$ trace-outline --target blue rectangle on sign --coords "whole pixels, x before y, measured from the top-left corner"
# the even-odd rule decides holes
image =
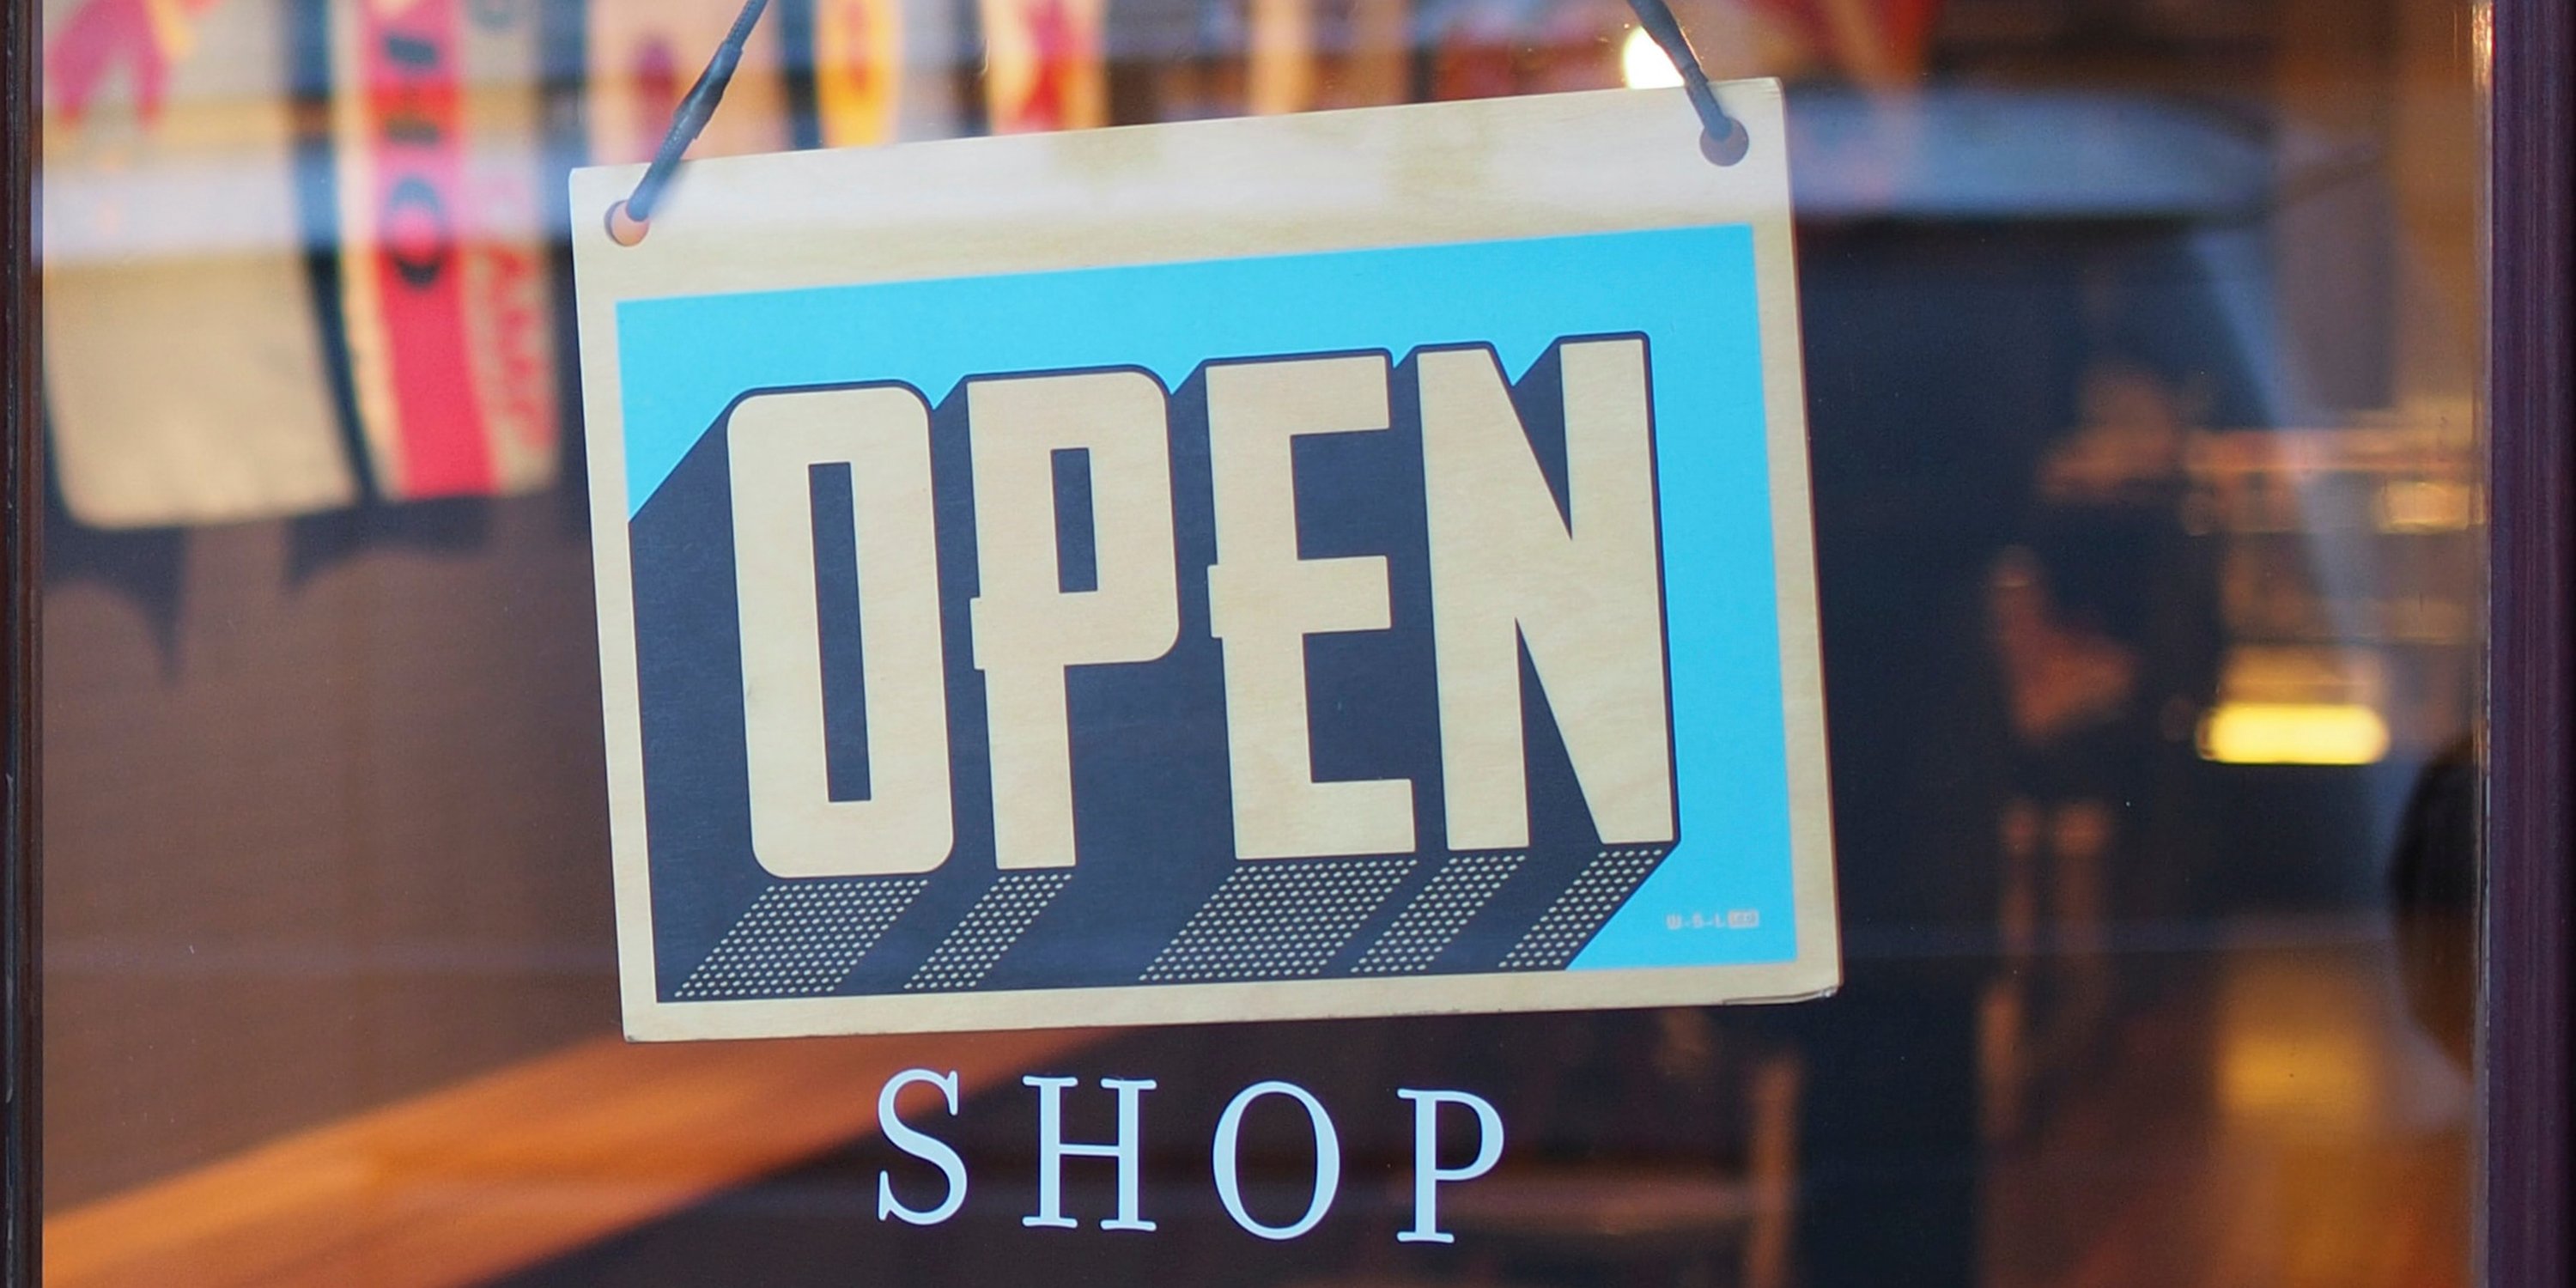
[[[1729,225],[627,301],[615,308],[657,997],[664,1003],[1787,962],[1798,956],[1773,486],[1752,230]],[[1478,532],[1479,480],[1457,478],[1424,429],[1434,397],[1472,399],[1486,352],[1521,432],[1514,449],[1557,504],[1556,540],[1587,534],[1582,498],[1617,454],[1593,454],[1578,403],[1634,374],[1652,439],[1640,496],[1659,513],[1634,568],[1660,600],[1665,693],[1628,708],[1579,699],[1576,670],[1612,644],[1550,644],[1546,622],[1522,624],[1516,782],[1446,781],[1469,758],[1460,729],[1493,727],[1494,706],[1457,691],[1454,627],[1481,601],[1437,551],[1437,531]],[[979,537],[1006,516],[979,512],[978,384],[1050,373],[1091,374],[1093,389],[1167,408],[1168,506],[1136,536],[1133,479],[1109,448],[1037,455],[1049,594],[1110,594],[1139,541],[1171,552],[1168,648],[1061,670],[1061,719],[1041,700],[1034,733],[1006,717],[976,625],[998,576],[979,564]],[[809,816],[901,818],[902,837],[832,872],[829,847],[784,860],[746,740],[776,685],[746,673],[748,551],[737,548],[745,410],[791,392],[844,395],[848,407],[921,408],[924,484],[879,508],[922,504],[921,575],[906,581],[898,528],[871,529],[870,497],[893,466],[815,460],[792,523],[790,616],[809,623],[817,745],[778,751],[819,764]],[[1317,602],[1364,602],[1362,615],[1308,630],[1279,673],[1303,680],[1302,747],[1252,743],[1242,711],[1263,697],[1250,621],[1280,608],[1266,595],[1217,591],[1259,494],[1284,499],[1295,563],[1333,571]],[[1306,414],[1305,372],[1384,399],[1384,421],[1296,435],[1263,476],[1229,389],[1260,387]],[[1351,806],[1273,811],[1245,789],[1246,758],[1277,753],[1266,773]],[[1461,843],[1468,798],[1526,804],[1526,836],[1505,844]],[[1011,766],[1052,745],[1070,781],[1070,837],[1050,843],[1049,786]],[[935,694],[899,693],[896,652],[919,626]],[[1410,817],[1398,844],[1297,838],[1389,836],[1365,823]],[[1310,568],[1245,571],[1242,586],[1287,585]],[[911,810],[906,783],[943,782],[945,799]],[[1112,621],[1101,639],[1155,633]]]

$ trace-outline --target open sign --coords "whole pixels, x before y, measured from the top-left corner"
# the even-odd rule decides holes
[[[759,393],[735,405],[726,426],[753,857],[780,878],[881,876],[938,870],[958,853],[951,714],[980,683],[993,864],[1003,872],[1077,867],[1086,846],[1078,833],[1069,678],[1090,666],[1149,666],[1173,657],[1184,625],[1215,642],[1216,684],[1200,668],[1170,667],[1171,685],[1208,687],[1186,704],[1222,722],[1231,856],[1242,861],[1406,854],[1428,849],[1526,851],[1531,838],[1524,700],[1543,701],[1601,845],[1666,847],[1674,838],[1647,351],[1642,337],[1562,344],[1534,376],[1557,453],[1551,480],[1490,350],[1428,349],[1392,370],[1384,353],[1211,362],[1172,400],[1152,374],[1132,369],[974,378],[960,386],[968,478],[939,478],[929,403],[905,385]],[[1394,559],[1411,556],[1427,584],[1432,667],[1409,680],[1435,692],[1440,819],[1417,819],[1417,777],[1316,780],[1308,640],[1395,628]],[[1294,467],[1300,441],[1345,434],[1397,434],[1419,457],[1391,468],[1423,479],[1422,528],[1398,553],[1307,557],[1299,511],[1349,503]],[[1085,749],[1159,727],[1171,699],[1146,690],[1085,712]],[[976,586],[965,602],[966,646],[949,650],[942,571]],[[836,635],[857,646],[827,651],[821,614],[836,578],[848,586]],[[818,513],[851,521],[849,549],[817,539]],[[1176,564],[1183,529],[1196,547],[1186,605]],[[972,521],[938,522],[942,496],[968,496]],[[813,504],[821,488],[848,489],[847,504]],[[831,669],[858,691],[833,702]],[[834,774],[836,752],[864,766]]]
[[[708,163],[642,246],[578,238],[629,1029],[644,1037],[1702,1001],[1814,993],[1835,975],[1793,302],[1785,276],[1785,175],[1777,161],[1710,166],[1663,95],[1620,94]],[[927,171],[1079,175],[1104,207],[1279,206],[1261,187],[1318,150],[1394,181],[1357,223],[1246,255],[1240,228],[1201,209],[1025,236],[1024,216],[960,221],[925,197],[853,215],[802,212],[827,189],[919,194]],[[1645,200],[1639,226],[1533,234],[1525,197],[1451,192],[1492,227],[1425,226],[1402,187],[1464,115],[1575,186],[1606,182],[1575,136],[1604,130],[1614,166],[1672,167],[1679,190]],[[629,172],[578,175],[575,208],[604,210]]]

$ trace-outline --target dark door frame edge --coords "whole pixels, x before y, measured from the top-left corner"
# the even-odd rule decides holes
[[[9,351],[0,375],[0,683],[7,727],[0,741],[0,1065],[0,1227],[0,1282],[18,1288],[38,1281],[41,1233],[39,916],[36,811],[39,743],[38,630],[43,505],[39,381],[39,296],[33,179],[41,130],[37,92],[39,11],[35,0],[8,0],[0,19],[0,213],[0,340]]]
[[[36,829],[39,695],[37,680],[40,537],[43,514],[39,381],[39,299],[33,178],[41,130],[37,95],[39,10],[34,0],[8,0],[0,18],[0,194],[0,340],[10,352],[0,373],[0,683],[7,730],[0,740],[0,1065],[0,1235],[0,1282],[16,1288],[37,1283],[41,1256],[40,1054]]]
[[[2570,486],[2576,439],[2570,399],[2570,114],[2570,0],[2496,0],[2493,9],[2489,234],[2491,521],[2487,867],[2481,1000],[2482,1282],[2500,1288],[2568,1283],[2568,1028],[2571,739],[2571,576],[2576,576]]]

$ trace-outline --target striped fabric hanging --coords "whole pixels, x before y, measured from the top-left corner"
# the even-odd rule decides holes
[[[990,132],[997,134],[1098,127],[1109,120],[1104,59],[1106,0],[980,0],[986,58],[985,96]]]
[[[552,312],[542,180],[541,43],[533,7],[472,4],[465,0],[369,0],[325,6],[322,21],[333,86],[330,134],[338,239],[334,303],[346,345],[354,405],[376,493],[390,500],[525,492],[552,484],[558,464]]]

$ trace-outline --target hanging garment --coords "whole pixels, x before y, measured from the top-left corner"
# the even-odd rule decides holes
[[[551,485],[558,470],[558,420],[544,174],[541,34],[535,4],[460,0],[332,0],[318,10],[332,88],[329,134],[339,250],[328,281],[346,346],[355,411],[377,495],[395,500],[526,492]]]
[[[141,528],[240,521],[346,506],[358,496],[307,278],[285,0],[46,0],[43,183],[45,346],[53,465],[70,517],[97,528]]]
[[[1095,127],[1107,124],[1108,112],[1104,48],[1106,0],[980,0],[986,58],[985,96],[990,132],[998,134]]]
[[[736,0],[591,0],[587,7],[587,113],[591,159],[596,165],[650,161],[669,128],[675,108],[726,35],[740,8]],[[779,22],[765,19],[754,28],[722,103],[688,154],[699,157],[784,150],[794,143]]]
[[[898,138],[906,57],[906,34],[902,0],[814,0],[812,70],[819,141],[826,147],[877,145]]]

